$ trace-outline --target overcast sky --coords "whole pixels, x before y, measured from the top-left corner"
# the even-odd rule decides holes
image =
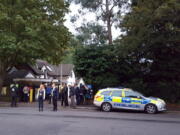
[[[80,27],[83,22],[87,22],[91,21],[95,22],[96,21],[95,16],[95,14],[93,13],[91,13],[85,10],[86,14],[86,15],[83,16],[79,15],[78,10],[79,9],[81,9],[81,7],[82,6],[78,5],[72,3],[70,6],[70,13],[65,16],[66,19],[65,26],[70,29],[68,30],[74,34],[78,34],[76,30],[74,30],[78,27]],[[120,31],[119,29],[115,29],[115,27],[113,27],[112,30],[113,39],[114,39],[120,35]],[[80,16],[76,22],[72,23],[70,20],[72,16],[76,16],[74,15],[78,15]],[[102,23],[104,22],[99,22]]]

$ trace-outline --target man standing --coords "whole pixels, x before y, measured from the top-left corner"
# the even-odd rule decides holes
[[[51,93],[52,89],[51,84],[48,84],[47,88],[46,89],[47,98],[49,102],[50,105],[51,103]]]
[[[64,98],[65,106],[68,106],[68,88],[66,83],[65,82],[63,89],[64,94]]]
[[[56,86],[54,82],[52,85],[52,92],[53,106],[53,111],[57,111],[57,106],[58,92],[58,88],[57,90]]]
[[[80,90],[77,84],[75,84],[75,90],[76,100],[76,104],[79,105],[80,105]]]
[[[16,107],[17,105],[17,98],[18,86],[17,88],[15,84],[13,84],[10,86],[11,94],[11,107]]]
[[[85,88],[83,84],[80,84],[80,104],[84,104],[85,98],[84,99],[84,94]]]
[[[68,88],[66,83],[64,83],[63,86],[63,88],[61,92],[61,97],[62,95],[61,100],[61,106],[66,106],[64,107],[68,106]]]
[[[65,91],[64,90],[65,84],[62,84],[61,97],[61,106],[64,106],[65,104]]]
[[[75,89],[73,83],[70,87],[70,93],[69,97],[71,98],[71,102],[70,106],[73,108],[76,108],[75,99]]]
[[[29,88],[30,87],[26,86],[23,88],[24,98],[24,102],[28,102],[29,100]]]

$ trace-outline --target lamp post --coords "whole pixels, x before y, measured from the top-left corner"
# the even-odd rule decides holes
[[[61,76],[60,75],[61,79],[60,77],[61,83],[61,87],[62,85],[62,65],[61,63],[60,68],[61,72],[60,70],[61,74],[60,72]]]

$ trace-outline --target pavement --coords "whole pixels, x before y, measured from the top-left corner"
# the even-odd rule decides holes
[[[38,106],[38,102],[34,102],[30,103],[19,102],[18,104],[17,102],[17,108],[37,108]],[[93,105],[80,105],[82,106],[77,106],[76,109],[79,110],[79,109],[84,110],[90,110],[92,111],[98,109]],[[10,107],[10,103],[8,102],[0,102],[0,108],[8,108]],[[70,106],[64,107],[62,107],[60,101],[58,101],[58,109],[63,110],[72,110],[72,108],[68,107]],[[52,109],[53,105],[48,103],[47,101],[44,102],[44,106],[47,110],[47,107],[50,111]]]
[[[103,112],[98,109],[91,107],[92,106],[86,107],[80,106],[75,109],[59,107],[57,112],[52,112],[52,105],[46,105],[43,112],[39,112],[37,107],[30,106],[26,107],[20,106],[15,108],[7,107],[0,107],[0,134],[3,135],[94,135],[140,135],[150,135],[154,134],[163,135],[179,135],[180,133],[179,127],[180,123],[180,113],[171,113],[173,112],[159,113],[154,115],[152,114],[148,114],[141,112],[116,111],[110,112]]]
[[[167,104],[167,112],[172,113],[180,113],[180,105],[178,104]],[[91,104],[92,105],[85,105],[77,106],[77,109],[84,110],[95,111],[97,110],[97,106],[96,108],[95,106]],[[38,103],[36,102],[28,103],[20,102],[16,105],[19,107],[32,107],[36,108],[38,105]],[[0,101],[0,107],[10,107],[10,103],[8,102],[4,102]],[[61,107],[60,104],[61,104],[59,100],[58,103],[58,108],[60,109],[64,109],[62,110],[67,109],[65,110],[70,109],[72,109],[68,107],[64,108],[66,107]],[[48,104],[47,100],[46,102],[45,100],[44,106],[47,108],[52,108],[52,104]]]

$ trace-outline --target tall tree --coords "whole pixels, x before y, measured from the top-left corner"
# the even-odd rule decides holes
[[[114,51],[115,46],[103,45],[104,46],[91,45],[89,46],[82,46],[76,49],[75,55],[74,56],[74,60],[75,70],[78,76],[82,77],[85,79],[86,83],[92,84],[95,90],[99,89],[97,88],[111,87],[119,85],[118,74],[117,75],[114,69],[118,68],[117,67],[116,55],[115,55]],[[112,67],[113,65],[113,69]]]
[[[75,1],[77,3],[81,3],[82,7],[88,9],[92,12],[95,12],[97,17],[97,20],[101,20],[106,23],[107,32],[109,44],[111,44],[113,43],[112,36],[112,26],[114,22],[118,21],[116,17],[121,15],[121,7],[128,1],[126,0],[68,0],[71,1]]]
[[[126,49],[127,55],[139,62],[147,63],[149,70],[144,76],[144,83],[147,83],[148,89],[151,89],[152,94],[158,96],[162,96],[167,99],[172,100],[177,100],[180,93],[179,89],[180,87],[179,80],[180,82],[180,63],[179,59],[180,55],[180,30],[179,32],[180,26],[180,4],[179,0],[133,0],[131,12],[126,15],[121,26],[121,28],[127,33],[122,38],[122,43]]]
[[[77,28],[78,33],[76,37],[79,41],[80,41],[81,45],[101,45],[106,43],[107,33],[106,35],[106,30],[100,25],[96,23],[86,23],[88,24],[83,24],[81,27]]]
[[[3,81],[6,71],[6,69],[11,67],[17,64],[26,62],[31,63],[37,59],[45,59],[51,62],[56,63],[60,62],[64,51],[67,47],[68,40],[70,35],[66,27],[63,25],[65,13],[68,11],[68,4],[65,3],[64,0],[50,0],[52,1],[46,0],[0,0],[0,88],[2,85]]]

